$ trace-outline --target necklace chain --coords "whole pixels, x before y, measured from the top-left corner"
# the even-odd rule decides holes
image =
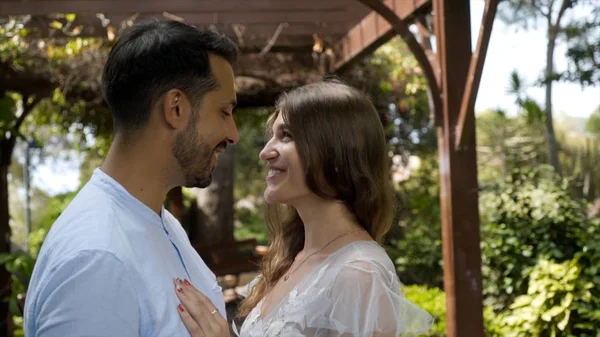
[[[359,229],[344,233],[339,235],[333,239],[331,240],[321,248],[307,256],[307,257],[303,259],[301,263],[294,269],[288,272],[284,278],[284,282],[285,282],[289,279],[290,275],[300,268],[304,263],[306,261],[313,255],[321,251],[326,248],[330,244],[344,236],[360,231],[363,231],[362,227],[361,229]]]

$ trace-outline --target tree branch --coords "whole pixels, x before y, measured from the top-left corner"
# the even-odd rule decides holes
[[[39,96],[50,95],[52,92],[58,85],[52,81],[49,77],[31,72],[20,70],[13,68],[10,61],[0,61],[0,94],[9,91],[17,92],[23,95],[27,94],[29,96]]]
[[[10,138],[3,140],[4,144],[3,148],[2,159],[4,162],[9,161],[12,156],[13,151],[16,143],[17,135],[21,126],[26,118],[36,105],[41,101],[42,97],[37,95],[29,105],[27,102],[29,98],[28,94],[23,94],[22,103],[23,101],[23,110],[21,115],[19,116],[11,130]]]
[[[560,23],[563,16],[569,6],[570,0],[563,0],[562,4],[560,9],[555,23],[554,26],[556,30],[556,32],[557,34],[560,27]]]
[[[532,7],[533,7],[545,17],[549,17],[551,14],[551,10],[552,4],[550,3],[548,7],[548,11],[544,11],[544,10],[535,0],[531,2]]]
[[[32,102],[28,104],[27,102],[29,99],[29,95],[25,94],[22,99],[23,105],[23,109],[22,113],[18,118],[15,123],[12,129],[15,131],[12,133],[11,137],[14,137],[20,128],[22,124],[26,118],[36,105],[41,101],[42,97],[38,96],[35,97]]]

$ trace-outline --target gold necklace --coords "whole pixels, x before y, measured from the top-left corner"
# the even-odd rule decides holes
[[[302,260],[302,262],[294,269],[288,272],[286,276],[284,278],[284,282],[288,282],[287,281],[292,273],[299,269],[303,264],[309,258],[313,255],[321,251],[334,241],[342,237],[359,231],[363,231],[363,228],[341,234],[336,237],[328,242],[328,243],[318,250],[312,253]],[[295,261],[297,259],[294,259],[294,263]]]

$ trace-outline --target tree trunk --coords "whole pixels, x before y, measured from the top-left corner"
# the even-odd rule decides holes
[[[210,186],[204,189],[195,189],[197,205],[200,211],[197,220],[197,226],[194,237],[194,244],[210,244],[226,242],[230,242],[234,241],[233,232],[234,198],[233,190],[235,175],[235,147],[230,145],[224,153],[219,156],[218,166],[213,173],[213,180]]]
[[[13,152],[8,149],[9,141],[5,140],[0,143],[0,221],[0,254],[10,253],[11,247],[11,233],[9,223],[10,218],[9,213],[8,184],[8,176],[10,161],[10,154],[6,155],[6,151]],[[3,301],[11,295],[11,275],[3,265],[0,269],[0,336],[12,336],[12,317],[9,310],[8,302]]]
[[[556,30],[549,20],[548,22],[548,40],[546,60],[545,81],[545,127],[546,141],[548,148],[548,160],[558,174],[561,175],[561,169],[558,154],[558,146],[554,130],[553,123],[552,100],[552,84],[554,80],[553,59],[556,40]]]

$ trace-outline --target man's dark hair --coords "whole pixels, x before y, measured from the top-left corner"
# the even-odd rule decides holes
[[[175,88],[182,90],[190,99],[193,107],[197,107],[203,97],[207,92],[217,89],[219,84],[212,74],[209,59],[209,53],[225,58],[230,64],[236,63],[237,51],[235,44],[229,39],[211,30],[201,31],[189,25],[173,20],[152,19],[135,24],[122,35],[110,52],[103,74],[102,83],[104,97],[112,111],[115,125],[115,131],[128,133],[144,126],[149,119],[152,108],[159,98],[169,90]]]

